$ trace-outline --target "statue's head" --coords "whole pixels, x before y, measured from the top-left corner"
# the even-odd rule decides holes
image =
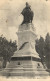
[[[27,3],[29,2],[26,2],[26,7],[30,7],[31,6]]]

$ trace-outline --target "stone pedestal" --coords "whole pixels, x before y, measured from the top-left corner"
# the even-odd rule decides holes
[[[35,41],[37,37],[35,33],[35,28],[34,30],[33,24],[29,23],[30,24],[26,24],[20,25],[17,33],[18,37],[18,48],[13,57],[24,56],[30,56],[35,57],[40,59],[37,52],[35,50]],[[16,55],[16,53],[17,53],[17,54]]]
[[[26,24],[20,25],[17,33],[18,37],[18,49],[17,50],[12,57],[10,63],[5,70],[6,70],[6,74],[3,75],[15,76],[19,76],[22,77],[20,76],[24,77],[22,76],[27,77],[36,77],[37,76],[38,77],[46,75],[48,75],[48,74],[45,70],[41,62],[41,60],[38,53],[36,52],[35,47],[35,41],[37,37],[33,24],[29,23],[30,24]]]

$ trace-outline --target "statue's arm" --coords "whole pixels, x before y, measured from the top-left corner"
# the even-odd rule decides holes
[[[34,15],[33,11],[31,14],[31,22],[32,22]]]
[[[24,15],[24,8],[23,11],[22,10],[21,14]]]
[[[21,13],[23,16],[25,13],[25,7]]]

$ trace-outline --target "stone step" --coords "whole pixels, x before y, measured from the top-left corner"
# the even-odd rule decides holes
[[[37,68],[39,69],[27,68],[7,68],[3,70],[5,71],[3,72],[13,72],[17,73],[20,72],[18,73],[25,72],[33,72],[44,73],[42,74],[47,73],[49,73],[44,70],[46,69],[41,69]]]
[[[19,77],[24,76],[30,77],[39,76],[48,76],[48,72],[44,71],[35,71],[37,70],[31,71],[26,70],[22,71],[21,70],[19,71],[18,71],[14,70],[16,71],[12,70],[14,71],[10,71],[6,72],[8,71],[4,72],[3,71],[3,76],[21,76]]]
[[[39,67],[35,67],[34,65],[34,67],[28,66],[21,66],[23,67],[19,66],[21,67],[17,66],[19,67],[14,67],[10,68],[12,67],[6,68],[6,70],[25,70],[23,69],[30,70],[28,69],[32,70],[30,69],[35,70],[37,69],[39,71],[43,70],[42,71],[44,70],[45,72],[45,69],[40,67],[39,65]]]

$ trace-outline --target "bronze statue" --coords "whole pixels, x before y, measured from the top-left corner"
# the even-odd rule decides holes
[[[28,23],[32,23],[33,18],[34,14],[30,7],[30,6],[26,1],[26,6],[21,13],[24,17],[24,19],[22,23],[23,24]]]

